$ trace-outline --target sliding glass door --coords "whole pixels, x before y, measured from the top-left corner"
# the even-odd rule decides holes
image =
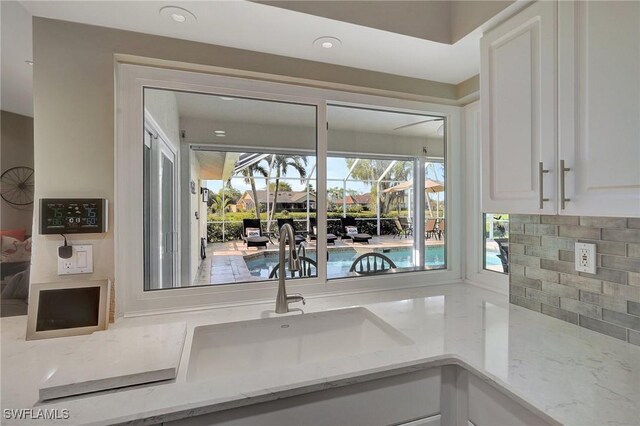
[[[178,269],[177,212],[177,199],[175,195],[177,179],[176,153],[171,145],[154,129],[147,127],[145,131],[144,162],[144,182],[145,192],[143,212],[145,216],[143,233],[145,237],[145,289],[153,289],[172,288],[176,286]]]

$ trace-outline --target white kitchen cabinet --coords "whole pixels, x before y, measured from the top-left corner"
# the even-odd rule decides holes
[[[515,401],[503,393],[499,391],[475,375],[470,374],[468,377],[468,414],[470,425],[479,426],[493,426],[498,425],[521,426],[540,426],[554,424],[543,419],[525,406]]]
[[[593,2],[558,2],[559,64],[559,158],[569,170],[558,181],[560,214],[578,215],[640,217],[640,1]],[[561,199],[563,190],[561,185],[564,176],[564,204]]]
[[[481,44],[482,172],[482,212],[640,217],[640,2],[538,1],[484,35]]]
[[[499,425],[522,426],[534,425],[541,426],[559,425],[557,422],[506,392],[463,368],[456,365],[446,365],[371,380],[283,398],[256,404],[165,422],[164,426],[244,426],[301,425],[318,426],[345,425],[452,426],[490,426]]]
[[[310,393],[288,397],[276,400],[165,423],[172,426],[203,426],[207,425],[226,426],[270,426],[274,425],[285,426],[307,425],[312,426],[338,425],[369,426],[379,425],[440,426],[441,376],[441,369],[437,367],[418,371]]]
[[[556,27],[556,3],[541,1],[533,4],[507,21],[483,35],[481,42],[481,71],[482,159],[482,209],[486,212],[533,213],[554,213],[556,209],[555,183],[556,145]],[[550,171],[542,173],[541,169]]]

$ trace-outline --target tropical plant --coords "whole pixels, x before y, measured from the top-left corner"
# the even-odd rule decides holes
[[[293,169],[297,171],[299,175],[301,183],[303,183],[307,175],[306,168],[308,161],[306,156],[296,155],[274,155],[272,161],[272,169],[275,169],[276,174],[275,179],[275,188],[280,188],[280,178],[286,176],[290,169]],[[278,192],[276,191],[274,195],[273,206],[267,226],[268,231],[270,231],[271,222],[273,221],[277,208]]]
[[[226,198],[224,198],[218,195],[216,195],[213,199],[213,201],[211,205],[211,209],[213,213],[218,214],[220,214],[227,209],[227,208],[231,202],[231,200]]]
[[[243,194],[239,190],[233,187],[230,181],[227,181],[224,187],[219,190],[218,194],[221,198],[224,193],[224,198],[230,200],[231,204],[236,204],[239,200]]]
[[[287,182],[279,182],[277,187],[279,192],[280,191],[292,191],[292,189],[291,185]],[[276,182],[271,182],[268,187],[271,192],[275,191],[276,187]]]
[[[260,219],[260,203],[258,199],[257,191],[255,183],[255,174],[265,178],[269,177],[269,173],[266,167],[261,164],[261,162],[257,162],[259,163],[252,164],[246,167],[240,171],[240,176],[244,177],[244,182],[251,185],[252,196],[255,206],[255,215],[256,219]]]
[[[362,181],[368,182],[371,188],[371,210],[375,210],[378,197],[380,197],[381,210],[380,214],[386,214],[390,213],[395,205],[397,206],[402,200],[404,196],[401,192],[397,193],[386,193],[382,191],[394,185],[388,181],[401,183],[409,179],[413,166],[412,161],[397,161],[392,165],[392,160],[361,159],[354,165],[356,159],[352,158],[345,159],[348,168],[352,171],[351,176]],[[377,181],[387,170],[391,166],[384,178],[385,182],[380,182],[380,187],[381,193],[377,194]]]

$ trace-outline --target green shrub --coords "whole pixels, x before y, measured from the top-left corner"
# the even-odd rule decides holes
[[[234,212],[225,215],[225,241],[230,241],[242,239],[242,219],[254,219],[255,215],[251,212]],[[368,220],[357,220],[357,225],[361,233],[367,233],[373,235],[377,235],[377,228],[376,213],[363,211],[359,213],[351,213],[347,216],[359,219],[370,219]],[[307,216],[306,212],[288,212],[285,216],[282,211],[275,215],[275,219],[280,218],[293,218],[296,231],[306,231],[307,227],[306,220]],[[334,235],[341,236],[343,232],[340,220],[342,213],[334,212],[327,212],[328,222],[328,233],[333,233]],[[222,227],[222,223],[207,223],[207,236],[209,242],[223,242]],[[391,235],[395,234],[396,230],[394,221],[390,219],[398,216],[397,212],[391,212],[388,216],[381,218],[381,235]],[[263,232],[266,232],[267,220],[266,214],[261,214],[261,220]],[[210,214],[208,220],[222,221],[221,217],[213,217]],[[272,223],[271,231],[276,231],[277,223]],[[309,214],[310,217],[316,217],[315,212]],[[406,213],[401,212],[401,215],[406,216]]]
[[[242,222],[226,222],[225,225],[225,231],[224,235],[226,241],[237,240],[241,239],[243,230]],[[207,223],[207,236],[208,242],[223,242],[223,228],[222,223]]]

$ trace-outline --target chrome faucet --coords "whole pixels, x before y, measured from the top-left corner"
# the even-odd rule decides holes
[[[285,262],[286,243],[288,240],[289,248],[289,271],[294,272],[300,270],[300,262],[295,249],[295,235],[293,227],[286,222],[281,228],[279,232],[280,237],[279,242],[279,282],[276,300],[276,307],[275,312],[280,314],[289,312],[289,303],[301,302],[305,305],[305,300],[303,296],[298,294],[287,296],[285,280],[286,279]]]

